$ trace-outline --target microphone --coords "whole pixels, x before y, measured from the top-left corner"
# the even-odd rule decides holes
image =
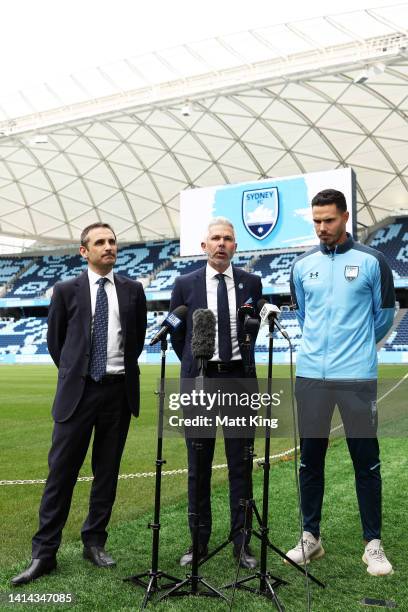
[[[257,302],[257,307],[261,321],[261,326],[273,324],[274,324],[284,337],[290,342],[290,339],[288,334],[280,324],[277,319],[281,311],[278,306],[271,304],[264,298]]]
[[[187,316],[188,309],[186,305],[181,305],[177,307],[170,313],[167,316],[163,321],[161,327],[158,332],[154,335],[150,342],[150,346],[152,346],[163,339],[168,333],[176,330],[185,320]]]
[[[208,360],[213,357],[215,349],[215,334],[216,322],[214,314],[210,309],[198,309],[194,311],[192,318],[193,322],[193,326],[191,346],[193,357],[197,359],[203,359]]]
[[[250,334],[257,334],[259,327],[259,320],[258,320],[255,308],[250,303],[246,303],[237,309],[237,314],[238,320],[243,323],[244,331]]]

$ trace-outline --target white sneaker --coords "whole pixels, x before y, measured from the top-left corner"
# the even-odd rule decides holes
[[[303,543],[304,556],[307,564],[312,560],[321,558],[325,553],[321,543],[321,538],[317,539],[310,533],[304,530],[302,539],[298,543],[295,548],[289,550],[285,555],[298,564],[303,564],[304,563],[302,547],[302,541]],[[286,564],[289,561],[284,560]]]
[[[366,546],[362,559],[367,565],[367,572],[375,576],[379,576],[391,574],[394,572],[391,564],[386,557],[380,539],[372,539]]]

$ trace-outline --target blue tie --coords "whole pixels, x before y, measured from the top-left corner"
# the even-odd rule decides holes
[[[106,374],[107,356],[108,324],[109,309],[108,308],[108,300],[105,288],[105,283],[109,280],[104,277],[97,281],[99,286],[97,293],[94,317],[91,353],[89,369],[89,373],[92,379],[97,382]]]
[[[230,362],[232,355],[232,348],[230,322],[230,316],[227,287],[224,274],[218,274],[214,277],[219,281],[217,289],[217,309],[218,331],[218,347],[220,360],[224,362]]]

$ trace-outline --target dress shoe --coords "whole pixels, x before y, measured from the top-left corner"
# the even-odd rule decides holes
[[[51,558],[37,559],[32,559],[30,564],[28,568],[23,572],[16,576],[11,579],[11,583],[13,586],[17,586],[26,584],[39,578],[44,575],[46,575],[56,568],[57,564],[55,557],[49,557]]]
[[[192,563],[193,553],[193,548],[192,545],[180,559],[180,566],[182,567]],[[199,561],[205,557],[208,553],[208,547],[206,546],[200,546],[199,548],[198,555],[198,559]]]
[[[83,557],[91,562],[98,567],[102,568],[115,567],[116,563],[113,558],[108,555],[105,550],[103,546],[84,546],[83,553]]]
[[[234,547],[234,552],[233,550],[234,557],[238,560],[239,558],[239,563],[240,567],[247,569],[255,569],[257,566],[257,560],[253,554],[249,546],[245,546],[243,551],[239,545],[238,547]]]

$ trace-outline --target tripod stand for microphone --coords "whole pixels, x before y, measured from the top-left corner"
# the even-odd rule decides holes
[[[207,582],[198,572],[198,567],[210,557],[208,556],[199,563],[199,547],[200,525],[200,491],[202,468],[203,439],[197,439],[192,443],[195,451],[196,475],[196,483],[194,500],[195,506],[195,512],[193,513],[192,538],[192,563],[191,574],[187,574],[186,578],[173,586],[163,595],[158,599],[161,601],[172,596],[193,596],[220,597],[228,601],[227,597],[220,591]],[[204,390],[205,385],[206,359],[201,357],[199,360],[199,374],[196,378],[196,390]],[[206,590],[199,590],[199,585],[205,586]]]
[[[154,521],[148,524],[148,528],[152,529],[153,534],[152,541],[151,568],[145,572],[123,579],[146,589],[145,595],[141,606],[141,610],[145,608],[153,594],[158,591],[169,588],[181,582],[180,579],[158,569],[159,549],[160,519],[161,487],[162,467],[166,462],[162,457],[163,429],[163,420],[165,393],[165,375],[166,353],[168,345],[167,338],[163,337],[161,340],[161,365],[159,398],[158,421],[158,433],[157,442],[155,488]],[[163,585],[158,584],[163,579],[171,581]]]
[[[265,430],[265,443],[264,460],[262,464],[264,473],[263,484],[262,518],[253,500],[252,501],[252,508],[259,525],[259,533],[253,529],[252,532],[261,542],[261,549],[260,566],[259,570],[252,575],[240,579],[223,587],[224,588],[239,588],[247,590],[259,595],[264,596],[272,600],[279,611],[284,610],[274,590],[281,585],[288,583],[284,580],[272,575],[267,569],[267,549],[270,548],[286,561],[318,585],[324,589],[325,585],[302,567],[290,558],[282,551],[270,542],[268,535],[269,530],[268,525],[269,493],[270,458],[270,444],[271,426],[267,425]],[[270,399],[272,396],[272,378],[273,344],[274,318],[270,316],[269,323],[268,373],[267,382],[267,391]],[[267,405],[266,420],[267,424],[271,423],[271,401]],[[259,579],[259,588],[250,587],[247,583]]]

